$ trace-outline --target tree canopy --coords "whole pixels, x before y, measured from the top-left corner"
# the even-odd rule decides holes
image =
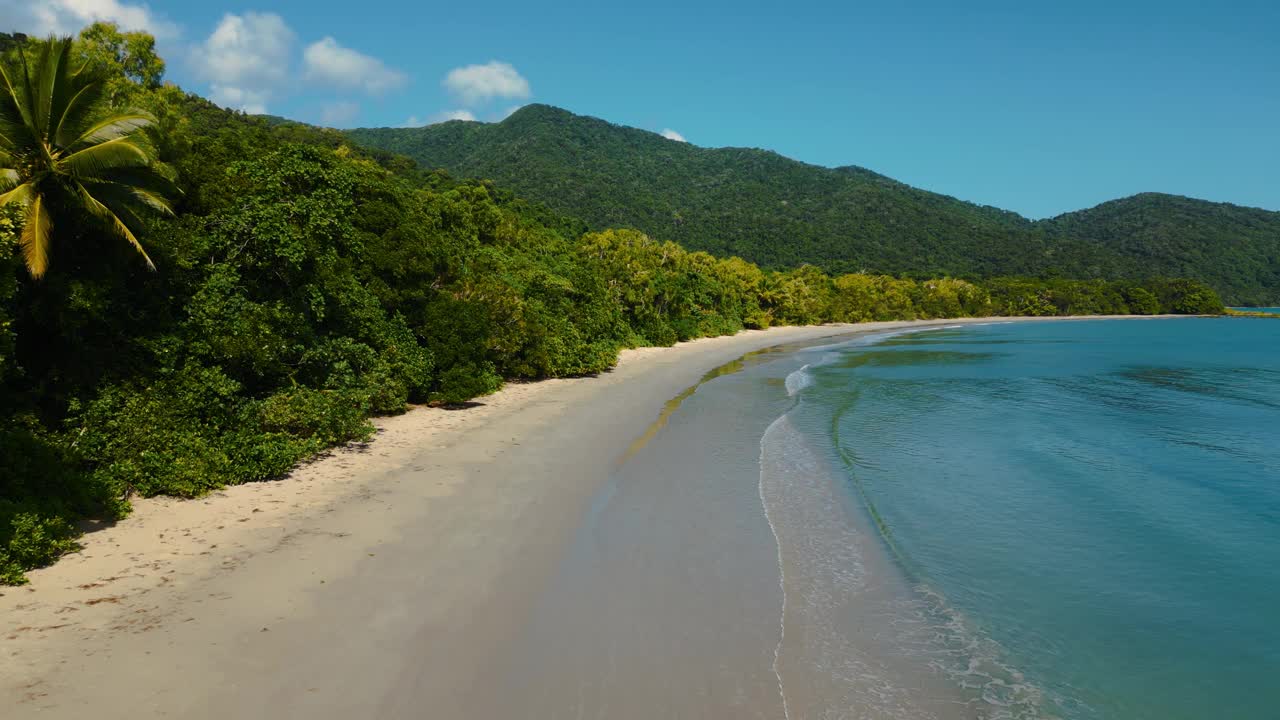
[[[462,402],[497,390],[505,380],[590,374],[611,368],[623,346],[655,345],[779,324],[1017,314],[1141,312],[1215,312],[1222,307],[1211,290],[1193,281],[1151,279],[1138,282],[1005,279],[980,283],[946,277],[925,280],[874,274],[829,275],[814,264],[769,270],[737,257],[719,257],[634,230],[608,228],[588,233],[584,223],[483,180],[460,179],[385,151],[364,149],[340,132],[230,112],[136,70],[109,34],[91,27],[69,49],[110,74],[104,87],[117,88],[102,117],[119,117],[121,103],[144,110],[146,138],[125,131],[104,142],[148,144],[149,168],[164,168],[183,198],[175,214],[138,214],[128,228],[159,270],[150,273],[100,215],[76,211],[56,224],[55,258],[39,281],[32,278],[21,250],[32,216],[13,202],[0,208],[0,582],[21,582],[25,570],[46,564],[75,545],[75,522],[85,517],[120,518],[135,495],[195,496],[225,485],[274,478],[327,447],[371,436],[371,415],[403,412],[410,404]],[[74,174],[69,179],[97,189],[98,176]],[[16,56],[5,65],[6,74],[21,70]]]
[[[657,238],[723,256],[737,255],[773,270],[809,263],[833,273],[865,271],[923,278],[949,275],[973,280],[1006,275],[1118,280],[1160,275],[1193,277],[1209,283],[1232,303],[1280,303],[1280,213],[1155,194],[1142,195],[1036,223],[1014,213],[924,191],[860,167],[825,168],[798,162],[765,150],[745,148],[702,148],[544,105],[528,105],[498,124],[452,121],[420,128],[368,128],[349,131],[351,137],[362,144],[408,155],[426,167],[490,179],[559,212],[583,219],[593,230],[630,226]]]

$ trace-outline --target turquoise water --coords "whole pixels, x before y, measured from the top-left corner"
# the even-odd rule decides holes
[[[785,418],[827,461],[852,508],[849,523],[873,529],[882,553],[906,581],[898,622],[913,654],[966,691],[965,717],[1158,718],[1280,718],[1280,324],[1257,320],[1187,319],[1000,324],[920,332],[810,351],[806,369],[788,379],[799,401]]]
[[[1280,307],[1237,307],[1231,309],[1249,312],[1258,312],[1272,314],[1280,314]]]

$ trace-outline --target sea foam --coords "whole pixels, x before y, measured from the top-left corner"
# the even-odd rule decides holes
[[[813,381],[813,377],[808,371],[811,365],[807,364],[799,369],[791,373],[786,377],[784,382],[788,395],[793,397],[805,388],[810,386]]]
[[[831,472],[787,414],[770,425],[761,442],[760,500],[777,545],[783,605],[773,665],[787,717],[806,718],[868,717],[939,720],[958,716],[945,708],[959,707],[959,692],[947,697],[948,684],[929,668],[926,658],[895,656],[891,645],[875,635],[901,631],[910,614],[898,620],[886,593],[882,569],[868,563],[868,545],[876,540],[850,523]]]

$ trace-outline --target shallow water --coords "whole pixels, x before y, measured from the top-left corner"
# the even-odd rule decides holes
[[[1280,703],[1280,688],[1270,681],[1280,662],[1280,373],[1280,325],[1244,319],[1003,324],[924,331],[758,353],[716,371],[677,398],[620,459],[500,673],[493,705],[508,716],[547,718],[1269,718]]]
[[[980,660],[1015,674],[1028,693],[1024,704],[1001,709],[1012,717],[1115,718],[1274,718],[1280,700],[1280,527],[1280,329],[1265,321],[1188,319],[1168,321],[1100,321],[1001,325],[913,334],[834,354],[815,367],[794,418],[809,438],[823,438],[842,464],[847,486],[878,523],[883,544],[917,593],[962,631],[959,646],[972,648],[943,663],[944,671],[972,688],[967,661]]]

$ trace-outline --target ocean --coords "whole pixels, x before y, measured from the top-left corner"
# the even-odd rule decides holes
[[[1164,321],[1111,320],[993,325],[913,333],[823,350],[791,383],[803,386],[787,419],[836,471],[835,483],[858,502],[849,524],[874,527],[881,548],[909,586],[898,621],[911,629],[898,652],[928,654],[930,667],[956,681],[979,717],[1142,718],[1274,718],[1280,716],[1280,417],[1280,327],[1263,320],[1184,319]]]
[[[826,344],[772,348],[717,369],[673,401],[614,468],[496,678],[506,705],[538,718],[880,718],[953,720],[976,718],[1272,719],[1280,704],[1280,403],[1280,324],[1246,318],[995,323],[831,339]]]

